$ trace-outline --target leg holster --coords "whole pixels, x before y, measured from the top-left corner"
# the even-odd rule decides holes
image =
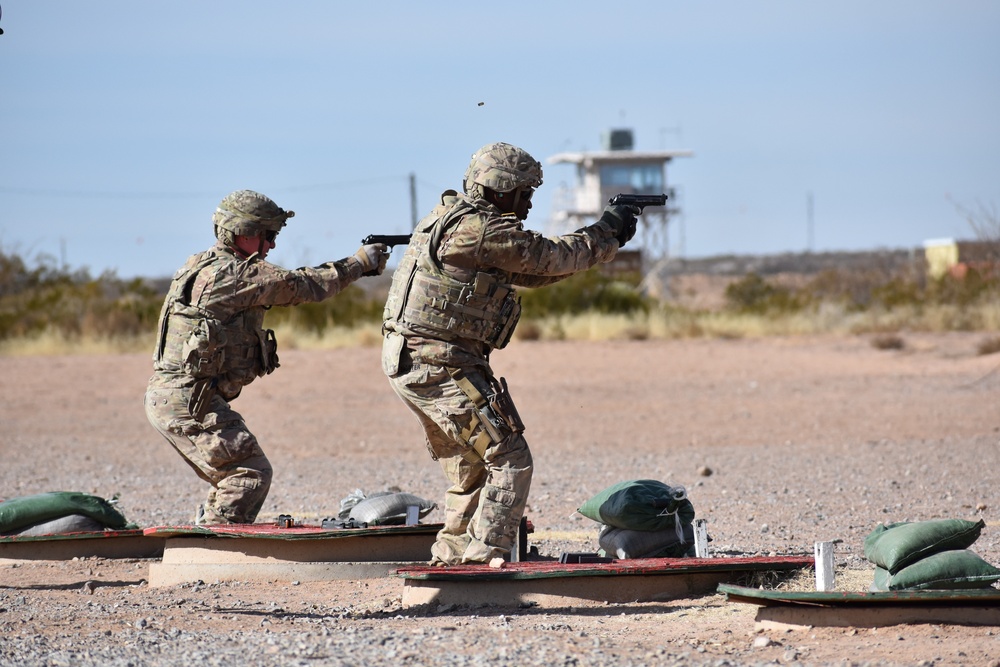
[[[461,369],[449,369],[449,372],[456,383],[475,405],[478,422],[483,428],[474,439],[472,435],[477,424],[475,419],[461,435],[471,446],[465,457],[470,461],[485,459],[486,450],[493,444],[498,444],[512,433],[519,433],[524,430],[524,426],[510,397],[505,379],[501,378],[498,383],[494,378],[489,378],[493,391],[485,397],[470,380]]]

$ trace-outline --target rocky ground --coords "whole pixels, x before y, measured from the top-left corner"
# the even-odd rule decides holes
[[[498,374],[506,376],[527,428],[537,468],[527,514],[537,529],[530,542],[544,555],[597,550],[597,524],[573,512],[584,500],[612,483],[646,477],[686,487],[699,517],[707,518],[713,549],[728,554],[810,554],[814,542],[837,540],[837,590],[865,590],[872,579],[861,541],[879,522],[983,517],[988,525],[973,550],[1000,566],[1000,450],[1000,358],[975,355],[979,334],[917,335],[905,335],[903,350],[879,351],[864,337],[678,341],[514,343],[493,359]],[[202,582],[155,589],[147,585],[150,560],[85,559],[69,561],[0,561],[0,665],[166,665],[254,663],[286,665],[636,665],[853,664],[1000,665],[1000,627],[921,625],[779,631],[756,629],[755,606],[731,603],[718,595],[656,603],[603,604],[579,600],[553,608],[443,607],[417,611],[401,606],[402,582],[396,578],[326,582]],[[145,421],[141,402],[150,367],[147,355],[0,358],[0,498],[74,489],[119,500],[126,517],[142,526],[186,524],[206,489]],[[340,500],[358,487],[369,493],[393,487],[440,501],[445,480],[425,451],[415,420],[398,402],[379,370],[378,349],[364,348],[323,351],[285,351],[279,371],[249,387],[237,402],[275,466],[276,478],[261,520],[287,513],[306,521],[336,514]],[[809,588],[809,574],[793,585]]]

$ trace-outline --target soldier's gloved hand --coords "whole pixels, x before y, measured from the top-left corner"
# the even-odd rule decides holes
[[[637,229],[637,224],[636,215],[641,212],[636,206],[612,205],[606,207],[599,221],[604,222],[613,228],[615,232],[615,236],[619,243],[619,247],[623,247],[626,243],[634,237]]]
[[[363,245],[354,255],[362,265],[363,269],[362,275],[367,276],[372,276],[379,275],[384,271],[389,254],[389,249],[387,244],[375,244]]]

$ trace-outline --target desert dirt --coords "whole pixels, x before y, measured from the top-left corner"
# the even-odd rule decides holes
[[[943,518],[985,519],[988,525],[972,550],[1000,566],[1000,357],[975,354],[981,334],[905,334],[903,350],[877,350],[866,337],[604,342],[517,342],[493,356],[495,371],[508,379],[534,453],[535,473],[527,514],[536,529],[529,542],[550,557],[565,551],[596,551],[598,525],[574,512],[585,499],[617,481],[645,478],[685,486],[720,555],[811,554],[814,542],[836,540],[837,590],[866,590],[873,572],[861,549],[864,537],[881,522]],[[907,624],[873,628],[757,629],[754,606],[728,602],[723,596],[623,604],[572,601],[561,607],[446,607],[416,611],[402,607],[400,578],[321,582],[204,582],[152,589],[147,583],[150,560],[88,558],[69,561],[0,561],[0,665],[161,665],[255,663],[289,665],[514,665],[785,664],[1000,665],[1000,627]],[[113,356],[0,357],[0,499],[64,489],[120,498],[120,509],[142,527],[187,524],[207,488],[146,422],[141,402],[151,363],[145,353]],[[340,500],[357,488],[369,493],[393,487],[441,502],[446,481],[425,450],[416,421],[397,400],[381,373],[377,348],[323,350],[285,350],[278,371],[252,384],[236,402],[275,467],[275,480],[259,522],[287,513],[307,522],[338,513]],[[439,509],[424,520],[440,521]]]

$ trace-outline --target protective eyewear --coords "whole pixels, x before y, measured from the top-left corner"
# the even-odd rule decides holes
[[[277,231],[266,231],[264,234],[265,239],[269,242],[273,243],[275,240],[278,233]]]

